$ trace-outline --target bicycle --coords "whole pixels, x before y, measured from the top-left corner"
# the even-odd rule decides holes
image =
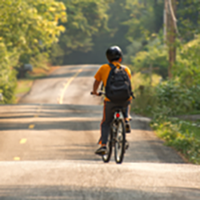
[[[124,157],[126,146],[125,148],[126,142],[126,134],[124,118],[122,110],[124,108],[119,107],[117,108],[115,108],[114,113],[113,120],[110,126],[110,132],[108,136],[107,149],[107,153],[103,155],[102,156],[102,160],[106,163],[108,163],[110,160],[112,154],[112,150],[114,146],[114,157],[117,164],[123,163],[122,162]]]
[[[118,164],[122,163],[124,156],[126,148],[127,150],[126,132],[125,125],[125,121],[123,113],[123,108],[121,107],[116,107],[113,111],[114,115],[113,116],[113,120],[110,126],[110,132],[108,136],[107,149],[107,153],[103,155],[102,156],[102,160],[106,163],[108,163],[110,160],[112,153],[112,151],[113,147],[115,151],[114,157],[117,164]],[[100,96],[104,94],[103,92],[100,92],[99,95]]]

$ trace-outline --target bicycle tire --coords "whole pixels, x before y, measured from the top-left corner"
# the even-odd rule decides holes
[[[118,123],[116,134],[115,150],[115,160],[117,164],[121,164],[123,160],[125,151],[125,139],[126,141],[125,134],[125,127],[124,122],[123,120],[119,120]]]
[[[110,160],[112,152],[112,132],[110,132],[110,134],[108,136],[107,149],[107,153],[104,155],[102,155],[102,160],[106,163],[108,163]]]

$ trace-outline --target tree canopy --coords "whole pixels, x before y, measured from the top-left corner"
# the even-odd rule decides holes
[[[78,50],[85,53],[93,50],[94,41],[93,40],[93,36],[98,34],[103,31],[103,32],[108,31],[107,23],[108,19],[108,15],[107,12],[109,0],[101,0],[97,1],[93,0],[76,0],[78,1],[70,0],[61,0],[65,5],[67,9],[68,20],[64,23],[62,23],[66,30],[60,37],[60,40],[58,44],[54,44],[52,51],[51,57],[52,57],[54,63],[62,61],[61,62],[63,65],[65,62],[65,57],[71,53]]]
[[[1,28],[0,37],[0,93],[3,93],[4,102],[9,102],[11,101],[15,85],[15,71],[11,69],[16,66],[20,66],[20,61],[25,63],[29,63],[30,58],[40,53],[44,48],[48,48],[53,42],[57,41],[60,33],[66,29],[61,25],[59,25],[59,20],[64,22],[66,19],[65,5],[61,2],[57,2],[53,0],[2,0],[0,3],[0,30]]]

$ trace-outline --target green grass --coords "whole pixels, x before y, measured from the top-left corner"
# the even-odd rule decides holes
[[[31,88],[33,83],[33,80],[25,79],[20,79],[22,80],[18,80],[17,85],[17,87],[15,91],[15,98],[13,103],[18,103],[21,97],[30,91]]]
[[[165,118],[167,119],[154,120],[151,124],[152,127],[155,131],[158,137],[159,137],[165,140],[166,145],[173,147],[179,152],[190,162],[196,164],[200,164],[200,126],[199,128],[200,123],[198,122],[193,122],[180,120],[176,118]]]
[[[46,76],[46,74],[42,73],[38,74],[31,74],[33,75],[27,74],[25,78],[21,79],[18,80],[18,82],[17,87],[15,92],[16,96],[29,92],[32,86],[32,84],[34,80],[42,78]]]
[[[32,84],[32,80],[25,79],[23,80],[19,80],[18,83],[15,93],[17,96],[17,94],[26,93],[30,91]]]

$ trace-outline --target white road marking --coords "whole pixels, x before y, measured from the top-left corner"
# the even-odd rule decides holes
[[[79,69],[79,70],[74,76],[69,79],[65,85],[63,90],[62,91],[61,96],[59,100],[59,104],[63,104],[63,100],[65,92],[68,87],[73,80],[77,77],[79,73],[83,71],[83,67],[82,69]]]

